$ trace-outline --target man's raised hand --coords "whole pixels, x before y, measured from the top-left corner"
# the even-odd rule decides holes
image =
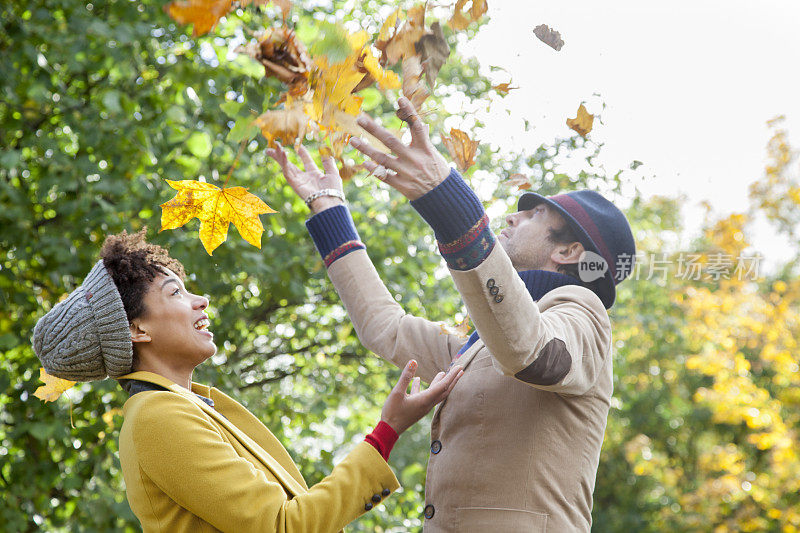
[[[422,196],[440,184],[448,175],[450,171],[449,165],[432,144],[428,135],[428,128],[422,121],[413,105],[408,99],[401,97],[398,101],[397,116],[410,125],[411,135],[411,142],[407,145],[392,133],[366,114],[362,114],[357,121],[362,128],[375,137],[391,150],[392,155],[381,152],[364,141],[355,137],[350,140],[351,145],[372,160],[364,162],[364,166],[374,173],[377,177],[399,191],[410,200],[414,200]]]

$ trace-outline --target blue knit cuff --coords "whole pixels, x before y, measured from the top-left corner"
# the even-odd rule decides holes
[[[365,245],[361,242],[350,213],[346,206],[338,205],[316,214],[306,221],[306,226],[327,268],[336,260],[358,249],[365,249]]]
[[[488,218],[480,201],[455,169],[451,169],[450,174],[441,184],[421,197],[411,202],[412,205],[433,229],[436,238],[439,243],[439,248],[449,267],[455,270],[469,270],[476,267],[485,260],[493,248],[496,239],[489,229]]]

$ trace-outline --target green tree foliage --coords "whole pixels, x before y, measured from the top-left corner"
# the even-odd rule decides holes
[[[148,240],[165,246],[188,268],[190,290],[208,295],[219,353],[195,372],[195,380],[215,385],[243,402],[285,443],[309,483],[316,483],[374,424],[398,371],[362,348],[304,228],[307,210],[286,185],[275,164],[264,156],[265,140],[258,135],[245,144],[229,183],[247,187],[279,212],[262,218],[266,229],[260,251],[234,233],[209,258],[196,236],[197,220],[178,230],[157,233],[161,204],[174,194],[163,180],[200,179],[221,185],[235,162],[240,141],[256,133],[247,127],[251,118],[276,105],[282,86],[248,58],[236,58],[229,50],[257,29],[281,23],[277,7],[238,9],[207,36],[192,40],[189,28],[176,26],[163,12],[163,2],[106,0],[89,3],[38,0],[2,4],[0,41],[0,391],[0,529],[11,531],[65,530],[78,531],[138,530],[138,524],[127,504],[116,450],[124,395],[113,380],[78,385],[54,405],[31,397],[38,384],[38,363],[30,343],[34,322],[89,272],[105,234],[148,227]],[[715,486],[707,452],[734,441],[758,475],[775,473],[758,459],[767,452],[748,443],[747,427],[719,420],[719,406],[696,393],[717,383],[693,357],[721,341],[696,337],[683,296],[690,287],[671,278],[665,283],[644,279],[623,284],[612,315],[615,332],[615,392],[595,493],[596,531],[652,531],[688,528],[699,512],[691,491]],[[405,200],[373,179],[357,174],[346,190],[360,235],[390,291],[409,312],[452,324],[464,317],[460,301],[436,251],[432,234]],[[490,146],[481,145],[475,167],[466,175],[488,204],[512,209],[519,191],[502,180],[510,174],[523,171],[541,194],[587,187],[618,195],[621,178],[594,165],[599,147],[576,136],[541,147],[511,161],[500,161]],[[402,436],[390,460],[404,488],[349,528],[355,531],[415,531],[421,527],[429,428],[424,420]],[[336,2],[295,6],[291,21],[303,41],[310,44],[320,35],[320,21],[339,21],[375,33],[393,6],[383,0]],[[436,143],[447,113],[442,96],[484,100],[492,83],[480,76],[476,61],[453,54],[439,75],[439,88],[424,106]],[[644,201],[636,196],[629,211],[640,251],[665,250],[680,232],[678,203],[666,200]],[[771,527],[787,519],[795,499],[771,498],[769,508],[749,505],[748,520]],[[400,129],[390,101],[373,88],[365,92],[364,109]],[[748,503],[735,493],[727,504],[713,508],[721,524]],[[584,170],[573,176],[560,171],[558,162],[567,156],[584,160]],[[764,369],[757,382],[767,388],[773,371]],[[784,406],[796,402],[781,388]],[[788,268],[781,276],[788,282],[794,271]],[[795,416],[786,416],[786,426],[793,428]],[[699,282],[693,289],[717,290]],[[479,140],[481,123],[470,134]],[[773,180],[790,192],[798,188]]]

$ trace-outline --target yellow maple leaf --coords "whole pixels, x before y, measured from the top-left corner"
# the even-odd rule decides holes
[[[568,127],[572,129],[585,138],[588,133],[592,131],[594,116],[588,113],[584,105],[581,104],[577,112],[577,116],[573,119],[567,119],[566,124],[567,122]]]
[[[410,56],[403,60],[402,67],[402,91],[404,96],[409,99],[416,109],[419,111],[423,102],[431,95],[422,77],[424,72],[419,56]]]
[[[180,24],[193,24],[193,37],[197,37],[205,34],[212,30],[219,20],[229,12],[232,4],[232,0],[175,0],[165,6],[165,10],[171,18]]]
[[[46,402],[52,402],[58,399],[58,398],[62,393],[75,385],[75,382],[59,378],[51,375],[46,372],[44,368],[40,368],[40,379],[45,385],[38,387],[34,393],[35,396]]]
[[[442,134],[442,140],[456,163],[459,169],[463,172],[475,164],[474,160],[479,142],[471,140],[466,132],[451,127],[449,138]]]
[[[457,31],[466,29],[471,23],[477,20],[487,12],[488,8],[486,0],[471,0],[470,10],[467,13],[464,9],[468,0],[457,0],[452,17],[447,24],[452,28]]]
[[[178,228],[196,216],[201,221],[199,233],[201,242],[209,255],[227,239],[227,233],[230,222],[234,224],[242,237],[251,244],[260,248],[263,228],[259,215],[277,212],[243,187],[220,188],[214,185],[192,180],[173,181],[167,180],[168,185],[179,192],[174,198],[162,204],[161,230]]]

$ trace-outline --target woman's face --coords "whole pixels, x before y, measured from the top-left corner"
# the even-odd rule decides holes
[[[145,311],[141,316],[133,320],[133,324],[145,333],[138,342],[144,342],[147,346],[139,345],[140,349],[145,349],[161,359],[166,359],[180,366],[196,366],[212,356],[216,353],[216,346],[213,341],[213,335],[208,329],[208,318],[204,311],[209,303],[207,298],[187,292],[180,278],[171,270],[164,268],[166,274],[160,274],[152,281],[149,289],[144,298]],[[137,335],[132,338],[137,342]]]

